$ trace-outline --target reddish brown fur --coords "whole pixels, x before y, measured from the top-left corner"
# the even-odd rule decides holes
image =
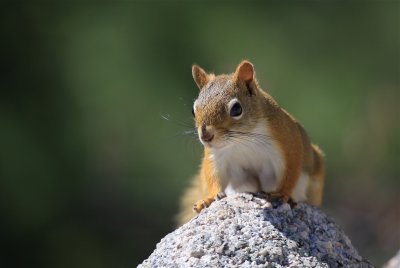
[[[233,75],[224,75],[216,76],[207,74],[199,66],[193,66],[193,77],[201,92],[198,101],[205,101],[207,105],[202,104],[196,114],[196,126],[199,130],[203,124],[209,126],[217,135],[219,129],[227,129],[231,126],[239,123],[226,116],[226,112],[223,107],[224,103],[231,95],[247,85],[254,90],[256,97],[246,108],[250,111],[251,117],[243,120],[240,127],[249,128],[255,124],[260,118],[268,118],[268,124],[270,132],[282,155],[285,163],[283,174],[277,191],[269,194],[287,201],[291,198],[302,171],[310,175],[310,181],[307,191],[308,202],[317,206],[321,205],[323,191],[324,177],[324,164],[322,152],[316,145],[312,145],[303,127],[288,113],[283,109],[279,107],[272,97],[260,89],[254,76],[253,64],[244,60],[237,68]],[[193,211],[199,212],[213,202],[217,194],[223,190],[207,147],[205,147],[203,159],[199,175],[195,179],[201,183],[195,183],[187,192],[182,203],[182,211],[179,217],[179,223],[183,224],[195,214],[191,212],[194,203]],[[213,90],[219,89],[227,96],[222,96],[218,99],[209,96],[207,90]]]

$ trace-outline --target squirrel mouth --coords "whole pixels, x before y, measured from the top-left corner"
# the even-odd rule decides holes
[[[220,142],[213,140],[208,142],[206,141],[201,141],[204,146],[211,149],[216,150],[222,149],[226,147],[229,144],[223,143],[225,142]]]
[[[200,142],[206,147],[211,148],[215,148],[216,146],[216,142],[214,140],[210,140],[208,141],[200,138]]]
[[[212,141],[206,141],[200,140],[202,144],[206,147],[212,148],[214,144]]]

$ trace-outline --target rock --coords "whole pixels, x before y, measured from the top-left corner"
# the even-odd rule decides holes
[[[360,256],[347,237],[337,225],[319,209],[307,204],[300,203],[292,209],[288,204],[273,206],[266,201],[248,194],[238,194],[216,201],[188,223],[169,234],[160,241],[152,254],[138,267],[282,267],[373,267],[370,263]]]
[[[400,250],[399,250],[396,255],[387,262],[383,267],[384,268],[400,268]]]

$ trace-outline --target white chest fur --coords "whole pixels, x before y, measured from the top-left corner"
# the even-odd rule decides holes
[[[259,192],[257,191],[271,192],[276,191],[282,177],[284,166],[284,159],[278,148],[276,143],[270,138],[268,131],[266,122],[261,122],[252,130],[250,135],[235,137],[228,146],[220,149],[212,149],[210,156],[214,162],[217,174],[220,178],[222,187],[227,195],[233,194],[239,192]]]

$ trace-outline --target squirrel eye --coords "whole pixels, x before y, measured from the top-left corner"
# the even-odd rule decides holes
[[[230,116],[233,117],[239,117],[242,113],[242,107],[239,102],[237,102],[231,107],[230,112]]]
[[[195,116],[195,114],[193,106],[192,108],[192,114],[194,118]]]

